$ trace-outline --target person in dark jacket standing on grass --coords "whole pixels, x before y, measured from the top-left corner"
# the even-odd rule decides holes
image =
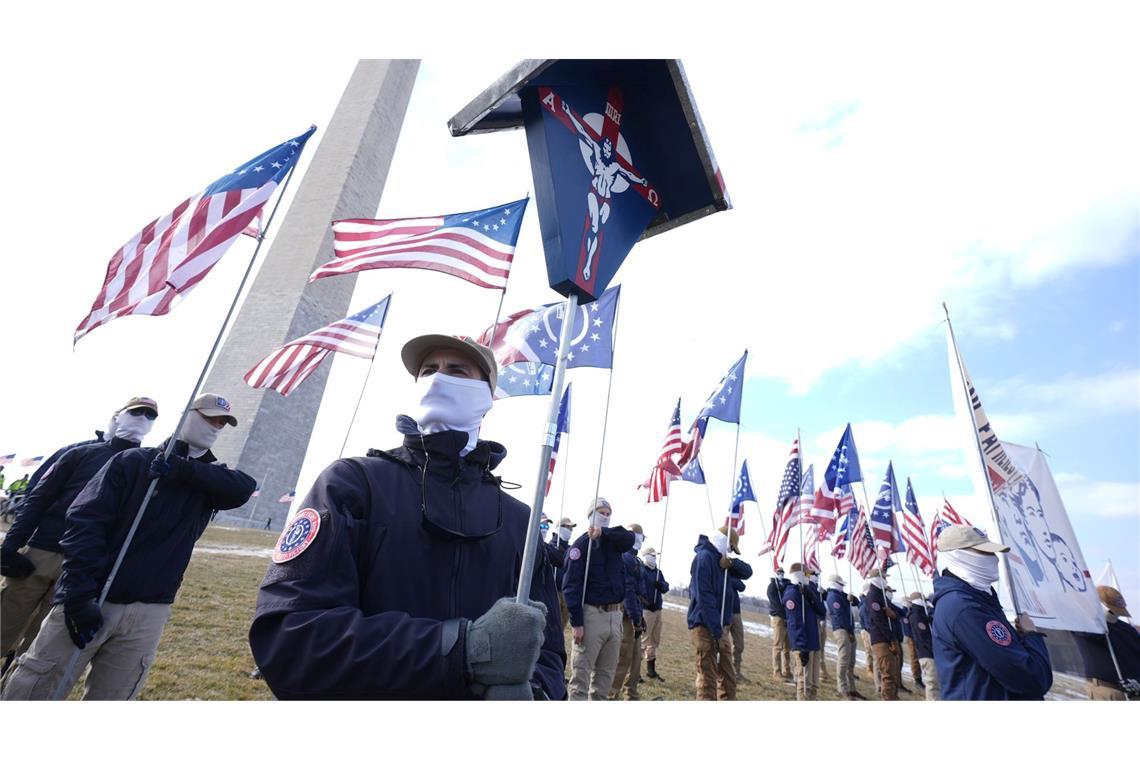
[[[783,605],[787,614],[788,634],[792,650],[793,668],[796,684],[797,700],[816,700],[819,678],[820,637],[819,618],[827,612],[814,586],[806,581],[801,563],[794,563],[790,569],[790,582],[783,595]]]
[[[871,649],[874,659],[875,680],[882,700],[896,700],[899,685],[897,681],[897,665],[900,654],[900,646],[895,634],[894,620],[897,616],[887,601],[888,597],[884,592],[886,583],[878,568],[870,570],[869,581],[870,585],[864,601],[864,607],[867,612],[867,629],[870,635]]]
[[[549,539],[546,544],[548,560],[553,563],[555,571],[555,584],[562,622],[564,630],[569,624],[569,611],[562,590],[567,565],[566,556],[569,549],[572,535],[572,529],[577,525],[569,518],[563,517],[556,529],[552,526]]]
[[[909,605],[907,614],[917,661],[921,672],[921,683],[924,688],[927,702],[940,700],[938,680],[933,658],[930,610],[921,592],[912,592],[909,596]]]
[[[658,565],[659,556],[654,548],[650,547],[643,551],[645,570],[642,577],[640,596],[643,604],[643,618],[647,629],[641,637],[642,647],[647,669],[647,677],[663,683],[665,679],[656,671],[656,659],[657,649],[660,645],[662,625],[663,594],[667,593],[670,587]]]
[[[0,651],[8,658],[22,654],[34,639],[51,606],[56,582],[62,571],[63,555],[60,546],[68,507],[93,476],[116,454],[138,446],[151,429],[158,415],[157,403],[147,397],[134,397],[120,408],[113,419],[114,434],[107,443],[98,442],[64,449],[28,496],[0,546],[0,573],[5,577],[0,586]]]
[[[632,522],[629,527],[635,538],[633,547],[622,555],[625,572],[626,595],[624,600],[622,621],[623,633],[615,675],[609,694],[609,700],[617,700],[624,686],[626,699],[633,702],[639,699],[638,684],[641,680],[641,658],[640,639],[646,630],[640,593],[645,568],[638,555],[644,540],[643,528],[638,524]]]
[[[1140,699],[1140,632],[1119,618],[1131,617],[1122,594],[1114,587],[1103,585],[1096,587],[1106,620],[1108,637],[1112,645],[1111,654],[1104,634],[1080,634],[1081,648],[1088,680],[1087,691],[1089,699],[1115,701]]]
[[[855,637],[851,597],[845,592],[845,583],[839,575],[831,575],[828,579],[828,589],[824,600],[832,630],[832,638],[837,648],[837,673],[836,686],[838,696],[854,700],[863,698],[854,687]]]
[[[261,587],[249,638],[253,656],[273,694],[282,699],[523,700],[564,698],[565,653],[552,568],[535,534],[535,570],[529,582],[528,604],[515,602],[532,510],[503,491],[501,479],[492,473],[507,455],[503,445],[479,438],[483,418],[490,409],[498,370],[491,350],[470,339],[428,334],[410,340],[401,350],[402,363],[415,380],[420,399],[412,414],[396,418],[404,445],[385,451],[371,449],[366,456],[336,460],[321,473],[283,532]]]
[[[787,581],[782,568],[777,568],[775,575],[770,580],[766,592],[770,617],[770,622],[773,632],[772,659],[773,677],[791,681],[792,675],[786,618],[782,599],[783,593],[787,586]]]
[[[90,662],[84,699],[132,699],[142,690],[196,540],[202,535],[214,510],[238,508],[248,500],[256,485],[250,476],[217,463],[210,450],[223,426],[238,424],[226,399],[207,392],[194,401],[169,458],[163,456],[165,448],[135,448],[115,454],[87,484],[68,508],[65,531],[60,543],[64,555],[63,572],[57,584],[55,603],[28,651],[20,657],[4,688],[3,699],[46,699],[52,696],[76,647],[82,652],[70,677],[72,685]],[[160,479],[101,607],[97,601],[153,478]]]
[[[934,581],[932,644],[942,700],[1040,700],[1052,685],[1051,661],[1042,636],[1027,615],[1019,615],[1014,626],[1007,621],[992,585],[998,581],[998,552],[1008,552],[1010,548],[990,541],[982,531],[972,526],[954,525],[944,529],[938,540],[938,555],[947,567]]]

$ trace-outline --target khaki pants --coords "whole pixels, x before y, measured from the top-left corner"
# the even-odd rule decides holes
[[[657,649],[660,645],[661,632],[662,628],[662,612],[645,610],[643,616],[646,627],[646,631],[641,638],[641,643],[644,655],[646,661],[656,660]]]
[[[102,610],[104,625],[82,651],[67,685],[68,692],[90,663],[83,700],[126,700],[135,698],[143,687],[165,625],[171,613],[170,604],[124,604],[104,603]],[[6,680],[2,695],[3,700],[46,700],[51,698],[73,653],[77,651],[66,630],[62,604],[51,609],[29,650],[19,658]]]
[[[846,696],[855,691],[854,680],[854,672],[856,643],[854,635],[843,629],[833,631],[832,636],[838,651],[836,671],[837,671],[837,695]]]
[[[628,616],[623,615],[622,626],[622,639],[613,683],[609,693],[609,700],[617,699],[624,685],[627,700],[634,701],[638,699],[638,685],[641,669],[640,646],[632,621]]]
[[[772,663],[774,677],[791,677],[792,673],[790,658],[790,651],[786,620],[772,614],[770,621],[773,632]]]
[[[1104,701],[1125,701],[1125,695],[1123,691],[1109,682],[1093,678],[1088,680],[1087,687],[1087,692],[1089,700]]]
[[[899,666],[899,648],[897,642],[873,644],[872,649],[875,661],[875,667],[876,683],[879,689],[880,698],[884,700],[897,700],[898,685],[897,674]]]
[[[695,685],[698,700],[708,701],[723,700],[736,700],[736,685],[734,668],[732,664],[732,650],[731,637],[726,629],[719,640],[714,640],[708,628],[700,625],[690,629],[690,637],[696,651],[696,666],[697,672]]]
[[[612,605],[613,609],[607,612],[597,605],[585,604],[583,608],[585,633],[582,645],[572,645],[572,674],[569,684],[569,701],[603,700],[607,698],[612,684],[621,646],[623,613],[618,605]]]
[[[869,632],[864,630],[861,635],[864,645],[864,649],[866,653],[866,668],[869,674],[874,675],[875,673],[873,651]],[[878,686],[878,679],[876,676],[876,689]]]
[[[935,665],[933,658],[921,658],[919,659],[924,684],[926,701],[940,701],[940,686]]]
[[[731,636],[733,651],[733,660],[736,679],[738,681],[742,673],[741,668],[745,641],[742,615],[739,613],[734,613],[729,630]]]
[[[827,639],[826,626],[826,621],[822,618],[819,622],[819,636],[820,648],[819,652],[820,668],[820,676],[821,680],[830,679],[826,665],[826,643]]]
[[[570,618],[570,614],[563,593],[559,591],[557,591],[561,613],[562,625],[563,630],[565,630],[569,624]]]
[[[820,673],[820,651],[809,651],[808,664],[802,665],[800,658],[800,652],[794,650],[791,655],[793,663],[793,670],[795,679],[797,700],[802,701],[813,701],[817,699],[818,688]]]
[[[906,651],[912,674],[912,678],[916,683],[920,680],[924,680],[925,675],[922,669],[915,644],[912,637],[907,636],[903,638]]]
[[[60,575],[63,555],[57,552],[51,552],[28,546],[22,552],[35,566],[35,571],[25,579],[5,578],[0,583],[0,656],[4,656],[13,651],[18,655],[27,650],[51,607],[56,582]]]

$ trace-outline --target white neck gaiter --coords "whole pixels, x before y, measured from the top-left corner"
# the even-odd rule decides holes
[[[117,427],[119,414],[117,411],[111,418],[105,431],[103,440],[107,442],[111,441],[114,436],[115,431]]]
[[[719,533],[715,533],[709,540],[722,556],[727,556],[729,540],[725,534]]]
[[[805,582],[805,577],[802,572],[797,571],[790,574],[790,578],[792,583],[798,585],[803,585]]]
[[[153,427],[155,421],[149,419],[142,415],[134,415],[124,412],[118,416],[112,436],[139,444]]]
[[[549,532],[550,525],[544,523],[540,525],[540,529],[541,535],[543,540],[546,540]]]
[[[642,545],[644,540],[644,535],[637,533],[634,534],[635,538],[633,548],[636,551],[640,551]]]
[[[591,516],[591,526],[598,528],[608,528],[610,525],[611,515],[607,514],[604,514],[594,511]]]
[[[1104,608],[1105,619],[1109,623],[1114,623],[1119,620],[1119,616],[1112,612],[1106,608]]]
[[[885,580],[881,577],[876,577],[869,579],[868,583],[873,586],[882,590],[885,586]]]
[[[644,558],[645,565],[651,569],[656,569],[657,565],[657,560],[656,555],[649,555]]]
[[[481,379],[458,378],[437,372],[419,382],[425,387],[418,405],[409,416],[416,420],[422,433],[428,434],[449,430],[467,432],[468,442],[459,455],[464,456],[475,448],[483,418],[491,408],[493,401],[488,383]]]
[[[999,580],[997,555],[972,551],[967,549],[959,549],[940,553],[950,571],[976,589],[986,592]]]
[[[559,537],[564,541],[569,542],[571,538],[571,529],[566,527],[560,527],[558,531]]]
[[[207,422],[205,418],[196,411],[192,411],[187,417],[178,438],[187,443],[191,458],[198,458],[213,446],[220,432],[220,428],[215,428]]]

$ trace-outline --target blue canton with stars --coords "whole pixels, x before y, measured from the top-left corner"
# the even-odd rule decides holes
[[[483,235],[505,245],[516,246],[523,218],[529,199],[523,199],[498,206],[480,210],[443,216],[445,227],[464,227],[479,231]]]
[[[620,286],[606,290],[595,302],[577,308],[571,330],[571,343],[567,356],[567,368],[581,367],[612,368],[613,352],[613,326],[620,294]],[[539,363],[555,366],[565,303],[546,305],[518,321],[508,333],[507,342],[514,344],[520,339],[525,345],[517,346],[521,352]]]
[[[699,413],[698,417],[713,417],[729,423],[739,423],[745,364],[748,356],[747,349],[742,356],[722,379],[719,386],[710,396]]]
[[[846,486],[863,480],[859,459],[850,423],[848,423],[835,451],[825,474],[825,482],[831,492],[839,492]]]
[[[893,553],[906,552],[906,546],[899,532],[898,526],[893,517],[893,512],[901,512],[902,507],[893,469],[893,462],[889,462],[887,471],[876,500],[871,510],[871,526],[877,533],[890,534],[891,545],[888,552]]]
[[[497,381],[496,398],[533,395],[548,395],[552,392],[554,368],[545,364],[529,362],[521,362],[508,365],[500,369]]]
[[[279,183],[293,166],[306,142],[315,133],[316,127],[312,126],[306,132],[267,151],[248,162],[238,167],[231,173],[222,177],[205,189],[203,197],[226,191],[258,188],[271,181]]]

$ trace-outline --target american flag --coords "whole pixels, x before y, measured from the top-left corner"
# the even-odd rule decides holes
[[[409,268],[433,270],[460,278],[484,288],[505,290],[528,198],[498,206],[467,212],[432,216],[389,219],[346,219],[333,222],[334,259],[318,268],[310,277],[310,282],[323,278],[382,268]]]
[[[278,498],[278,503],[290,503],[294,501],[295,495],[295,490],[290,490],[290,491]]]
[[[818,548],[820,541],[817,526],[809,526],[808,531],[808,536],[803,551],[803,562],[806,568],[818,572],[822,571],[818,555]]]
[[[931,556],[932,564],[936,564],[937,552],[937,541],[943,529],[949,525],[957,524],[972,525],[969,521],[959,515],[945,497],[941,512],[937,511],[931,524],[929,545],[931,550]]]
[[[707,426],[708,417],[697,417],[692,424],[689,431],[689,439],[686,443],[678,459],[678,466],[681,470],[681,476],[684,481],[700,484],[706,484],[704,472],[699,459],[700,449]]]
[[[850,492],[850,484],[862,480],[861,468],[850,424],[848,424],[834,452],[819,488],[815,495],[814,503],[806,519],[820,526],[821,532],[825,535],[829,535],[833,532],[837,518],[843,516],[854,502],[843,497]]]
[[[782,562],[785,556],[786,548],[792,528],[807,522],[806,517],[812,501],[814,489],[814,465],[810,465],[802,478],[799,498],[788,500],[781,515],[781,521],[778,529],[776,562]]]
[[[12,453],[10,454],[0,456],[0,464],[7,464],[11,463],[15,460],[16,454]]]
[[[567,383],[560,404],[556,435],[549,462],[545,486],[545,494],[549,496],[562,436],[569,433],[570,401],[570,391],[571,385]]]
[[[170,212],[150,222],[114,254],[106,270],[105,281],[88,314],[77,327],[74,336],[75,342],[92,330],[118,317],[135,314],[165,315],[200,282],[259,213],[285,176],[295,165],[306,142],[316,130],[312,126],[306,133],[273,148],[218,179],[199,193],[181,202]]]
[[[39,456],[31,457],[23,459],[20,463],[21,467],[30,467],[38,464],[43,461],[44,457],[43,454]]]
[[[874,543],[866,518],[866,512],[856,505],[855,512],[856,517],[851,537],[853,544],[850,550],[850,563],[862,577],[867,578],[870,572],[877,564]]]
[[[244,382],[255,388],[272,388],[285,397],[317,369],[323,360],[334,351],[370,360],[374,355],[391,297],[390,295],[360,312],[328,325],[288,343],[272,352],[246,373]]]
[[[854,517],[849,511],[844,517],[843,521],[835,538],[832,542],[831,556],[840,559],[846,557],[848,545],[854,533]]]
[[[745,536],[745,520],[744,501],[757,502],[752,487],[746,459],[742,464],[740,473],[736,481],[728,515],[724,524],[737,531],[740,537]]]
[[[771,536],[774,552],[772,557],[774,570],[782,563],[790,528],[794,525],[798,525],[800,519],[799,504],[799,494],[801,487],[801,461],[798,436],[793,443],[781,482],[773,518],[773,530]]]
[[[680,400],[679,398],[656,463],[651,472],[649,479],[640,486],[649,489],[647,503],[658,502],[668,495],[668,487],[669,481],[680,477],[680,470],[675,461],[675,457],[682,452],[684,446],[680,428]]]
[[[888,468],[877,498],[870,510],[869,524],[874,538],[875,549],[881,559],[887,559],[890,554],[905,552],[907,547],[903,541],[894,517],[895,512],[901,510],[901,504],[893,470],[893,462],[889,461]]]
[[[928,545],[926,532],[909,477],[908,476],[905,506],[901,511],[902,517],[902,534],[907,547],[907,559],[922,572],[929,577],[934,577],[935,572],[933,556]]]

